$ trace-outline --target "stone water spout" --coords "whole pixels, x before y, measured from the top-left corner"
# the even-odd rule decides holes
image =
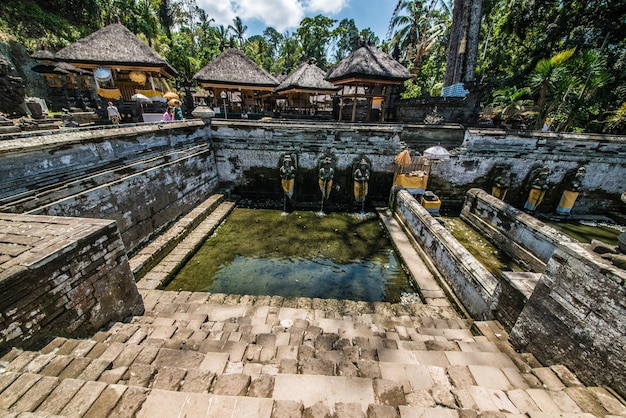
[[[286,212],[288,202],[291,202],[294,193],[296,170],[295,158],[288,154],[282,156],[280,169],[281,185],[283,192],[283,210]]]
[[[329,199],[330,193],[332,189],[334,173],[334,169],[332,165],[332,161],[331,157],[325,157],[322,161],[321,166],[318,172],[318,183],[322,194],[321,205],[321,212],[323,212],[324,201]]]
[[[564,190],[559,203],[556,209],[556,213],[560,215],[569,215],[574,204],[579,194],[579,190],[581,189],[584,178],[586,174],[586,171],[584,167],[579,167],[575,175],[567,181],[566,180],[565,190]]]
[[[550,173],[550,170],[548,166],[543,166],[540,170],[535,176],[531,182],[530,189],[528,197],[523,208],[531,212],[534,212],[544,199],[546,191],[549,188],[548,177]]]
[[[512,185],[515,174],[506,169],[502,169],[502,171],[495,177],[493,181],[491,194],[495,197],[503,201],[504,201],[508,190]]]
[[[366,159],[362,158],[358,163],[356,168],[353,172],[354,190],[354,197],[356,202],[361,204],[361,213],[365,213],[364,208],[365,200],[367,196],[368,192],[368,184],[370,176],[370,165]]]

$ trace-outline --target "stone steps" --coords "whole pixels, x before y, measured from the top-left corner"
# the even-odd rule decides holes
[[[607,389],[584,386],[565,366],[544,367],[531,357],[501,349],[507,344],[497,322],[483,321],[474,322],[452,317],[447,309],[441,317],[419,305],[402,307],[384,303],[369,304],[343,301],[283,300],[287,307],[274,298],[143,290],[148,314],[114,324],[85,340],[56,338],[38,352],[12,350],[3,357],[0,378],[0,416],[106,416],[125,417],[186,416],[305,417],[427,417],[504,416],[551,417],[626,416],[626,408]],[[341,306],[340,310],[315,309],[315,307]]]

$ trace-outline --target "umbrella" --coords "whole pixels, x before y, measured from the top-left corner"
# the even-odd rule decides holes
[[[179,99],[179,95],[171,91],[169,91],[164,94],[163,95],[164,98],[169,99]]]
[[[429,148],[424,151],[423,156],[429,159],[438,160],[443,160],[448,159],[450,158],[450,154],[447,149],[441,146],[437,145]]]
[[[406,167],[410,165],[411,163],[411,157],[409,153],[408,149],[405,149],[396,156],[395,159],[396,163],[401,167]]]
[[[141,102],[152,102],[152,100],[143,94],[138,93],[131,96],[132,101],[133,100]]]
[[[176,99],[170,99],[167,103],[169,104],[167,105],[174,106],[176,104],[180,104],[180,101]]]

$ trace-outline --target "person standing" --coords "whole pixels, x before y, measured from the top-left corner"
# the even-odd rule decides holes
[[[113,105],[113,103],[112,102],[108,102],[107,112],[109,120],[115,125],[119,125],[121,117],[120,113],[117,107]]]
[[[174,118],[176,121],[181,120],[183,120],[183,114],[180,101],[177,100],[174,105]]]
[[[169,105],[167,109],[163,115],[163,121],[168,122],[174,121],[174,108],[170,106]]]

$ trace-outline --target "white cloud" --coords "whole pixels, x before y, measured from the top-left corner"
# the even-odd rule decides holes
[[[249,19],[256,19],[262,22],[267,26],[274,27],[277,31],[282,32],[286,29],[299,26],[301,20],[303,19],[305,12],[300,2],[296,0],[236,0],[237,6],[236,11],[244,22]]]
[[[209,19],[213,17],[216,25],[223,25],[227,27],[228,25],[232,24],[232,19],[236,17],[234,10],[234,2],[228,1],[201,0],[197,0],[197,5],[207,13]]]
[[[267,26],[271,26],[282,33],[285,29],[299,26],[300,22],[305,16],[304,8],[299,0],[225,0],[218,1],[212,0],[197,0],[198,6],[205,10],[210,18],[215,19],[215,24],[227,26],[231,25],[234,18],[239,16],[245,25],[250,20],[255,19],[260,21]]]
[[[308,2],[305,2],[305,9],[309,12],[319,14],[338,14],[343,8],[348,6],[348,0],[308,0]]]
[[[268,26],[274,27],[277,31],[282,32],[287,29],[298,27],[305,15],[314,15],[318,14],[331,15],[337,14],[344,8],[348,6],[348,0],[216,0],[197,0],[197,5],[206,11],[209,17],[215,19],[215,24],[227,26],[232,24],[234,17],[239,16],[245,25],[250,20],[257,20]]]

